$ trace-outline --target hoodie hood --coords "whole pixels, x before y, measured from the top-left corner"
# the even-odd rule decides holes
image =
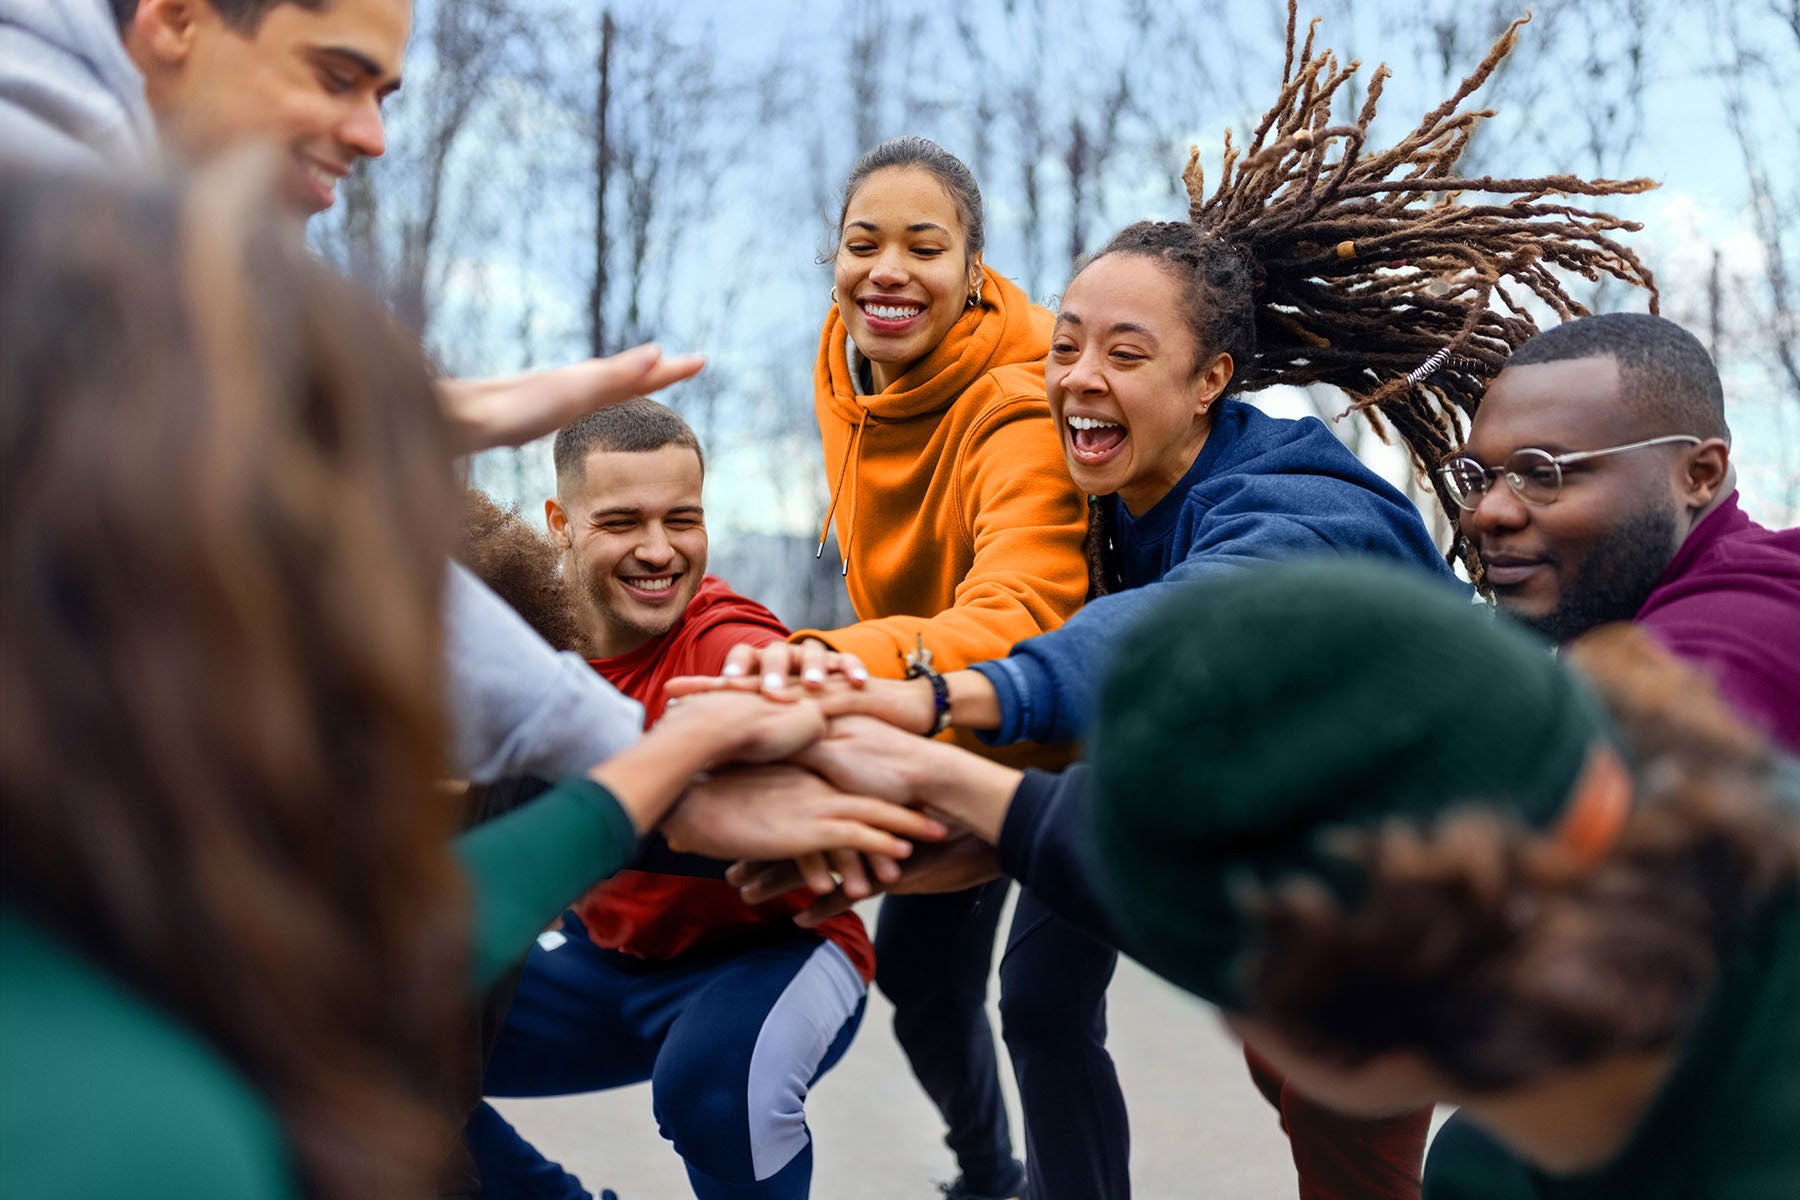
[[[0,159],[48,170],[128,170],[153,164],[158,158],[157,129],[146,99],[143,78],[127,54],[119,27],[106,0],[0,0],[0,100]]]
[[[959,318],[939,345],[886,389],[873,395],[859,395],[848,349],[848,329],[838,308],[834,304],[824,324],[815,380],[817,394],[830,397],[832,413],[852,425],[873,421],[902,421],[944,411],[972,383],[990,371],[1008,363],[1041,357],[1053,322],[1048,312],[1032,303],[1020,288],[985,266],[981,302]],[[1036,353],[1020,355],[1021,346],[1034,347]]]
[[[940,417],[979,381],[1002,367],[1031,362],[1037,372],[1034,395],[1042,396],[1042,364],[1055,318],[1046,310],[1031,303],[1023,290],[985,266],[982,300],[963,314],[938,346],[885,389],[872,395],[859,393],[847,327],[836,304],[826,318],[815,373],[815,402],[829,458],[833,458],[828,423],[835,418],[851,430],[830,476],[830,500],[819,537],[817,556],[822,556],[833,518],[843,508],[840,548],[843,575],[848,576],[858,515],[862,456],[866,431],[872,423],[894,425]]]

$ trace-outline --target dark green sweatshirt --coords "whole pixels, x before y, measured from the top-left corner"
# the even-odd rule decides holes
[[[1696,1027],[1683,1044],[1676,1069],[1619,1155],[1603,1167],[1574,1176],[1553,1176],[1531,1167],[1463,1117],[1454,1118],[1434,1143],[1425,1170],[1424,1200],[1787,1200],[1800,1197],[1800,895],[1791,894],[1769,911],[1727,966]]]
[[[0,909],[0,1200],[285,1200],[297,1194],[283,1131],[260,1095],[198,1034],[146,1003],[100,968],[5,909]],[[475,990],[483,990],[527,951],[534,937],[571,901],[636,853],[636,831],[616,800],[600,786],[581,779],[560,785],[530,804],[462,835],[456,848],[469,873],[473,903],[472,958]]]

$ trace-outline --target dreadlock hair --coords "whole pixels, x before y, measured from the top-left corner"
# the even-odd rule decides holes
[[[1459,176],[1454,170],[1478,122],[1493,110],[1459,110],[1512,50],[1527,15],[1512,23],[1454,93],[1389,150],[1368,153],[1368,132],[1389,70],[1379,66],[1353,123],[1332,124],[1332,102],[1361,65],[1315,47],[1316,17],[1296,53],[1297,1],[1289,0],[1285,58],[1278,96],[1241,151],[1225,133],[1221,181],[1209,197],[1195,146],[1182,175],[1190,201],[1187,222],[1142,222],[1125,229],[1089,260],[1126,252],[1160,260],[1183,282],[1187,314],[1203,354],[1231,353],[1235,368],[1225,395],[1285,384],[1327,383],[1342,389],[1385,441],[1391,425],[1448,513],[1456,510],[1431,470],[1462,441],[1463,425],[1512,350],[1537,332],[1519,289],[1547,305],[1563,320],[1588,313],[1563,287],[1557,268],[1595,281],[1607,275],[1649,289],[1652,312],[1658,297],[1650,270],[1612,235],[1642,226],[1551,197],[1637,194],[1656,186],[1653,180],[1587,180],[1564,174],[1521,179]],[[1479,579],[1479,565],[1458,537],[1457,552]],[[1462,192],[1494,197],[1489,203],[1463,203]]]

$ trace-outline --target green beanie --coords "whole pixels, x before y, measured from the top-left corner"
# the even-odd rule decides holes
[[[1092,765],[1092,835],[1102,896],[1137,958],[1169,980],[1228,1009],[1244,1006],[1239,968],[1256,930],[1234,900],[1241,881],[1268,885],[1299,874],[1315,878],[1349,900],[1356,884],[1353,870],[1325,849],[1325,831],[1407,815],[1423,821],[1469,801],[1503,808],[1534,828],[1547,828],[1558,816],[1596,738],[1608,736],[1609,725],[1592,693],[1534,635],[1478,606],[1441,580],[1386,563],[1337,557],[1271,565],[1180,588],[1126,638],[1113,664],[1087,755]]]

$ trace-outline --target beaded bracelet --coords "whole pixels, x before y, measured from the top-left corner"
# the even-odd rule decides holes
[[[933,692],[934,716],[932,726],[924,735],[930,737],[935,737],[943,732],[951,724],[951,714],[949,690],[944,676],[933,667],[931,651],[926,647],[921,634],[917,636],[916,648],[905,655],[906,679],[923,678],[929,682]]]

